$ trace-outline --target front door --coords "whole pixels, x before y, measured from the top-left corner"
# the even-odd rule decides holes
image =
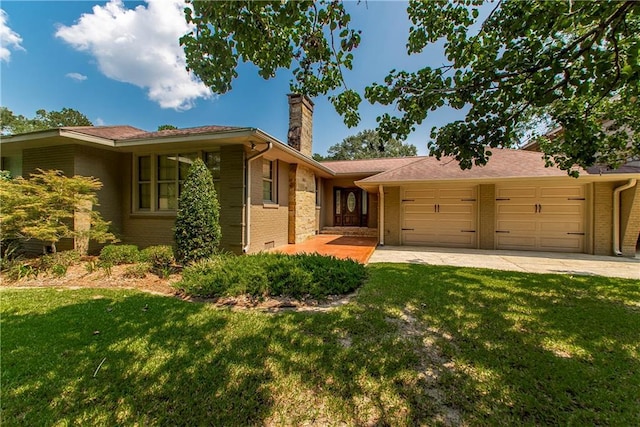
[[[358,188],[334,188],[334,200],[335,204],[334,209],[334,226],[355,226],[359,227],[367,224],[366,216],[367,208],[363,206],[362,190]]]

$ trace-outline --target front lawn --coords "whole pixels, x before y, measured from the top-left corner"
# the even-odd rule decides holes
[[[1,289],[2,425],[96,424],[231,425],[262,424],[390,424],[394,425],[439,424],[508,424],[639,425],[640,413],[640,283],[632,280],[533,274],[419,265],[375,264],[368,267],[369,280],[350,304],[328,312],[286,312],[278,314],[217,309],[209,305],[126,290],[100,289]]]

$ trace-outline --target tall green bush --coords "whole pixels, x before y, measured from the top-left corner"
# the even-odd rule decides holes
[[[174,232],[177,250],[177,259],[184,264],[200,259],[207,258],[214,254],[219,244],[221,237],[221,230],[219,222],[219,205],[211,174],[201,159],[196,159],[190,169],[183,186],[178,202],[178,208]]]

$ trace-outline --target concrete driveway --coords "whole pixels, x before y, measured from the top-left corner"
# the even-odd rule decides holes
[[[420,264],[486,268],[513,271],[539,273],[560,273],[578,275],[595,275],[636,279],[640,279],[640,258],[624,258],[578,254],[573,254],[538,252],[501,251],[397,246],[378,246],[369,260],[369,263],[391,262],[396,263],[415,263]]]

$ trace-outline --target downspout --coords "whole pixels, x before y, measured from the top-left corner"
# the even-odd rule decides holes
[[[616,188],[613,193],[613,251],[616,256],[622,256],[623,254],[620,248],[620,220],[619,216],[620,206],[620,193],[623,191],[633,187],[636,185],[637,181],[636,179],[629,179],[628,183]]]
[[[246,189],[245,212],[245,245],[242,250],[245,254],[249,251],[250,247],[251,221],[251,176],[250,167],[252,162],[263,155],[267,152],[272,149],[273,145],[269,140],[265,149],[245,159],[245,173]]]
[[[384,194],[383,185],[379,185],[379,225],[378,223],[379,231],[379,244],[384,247]]]

